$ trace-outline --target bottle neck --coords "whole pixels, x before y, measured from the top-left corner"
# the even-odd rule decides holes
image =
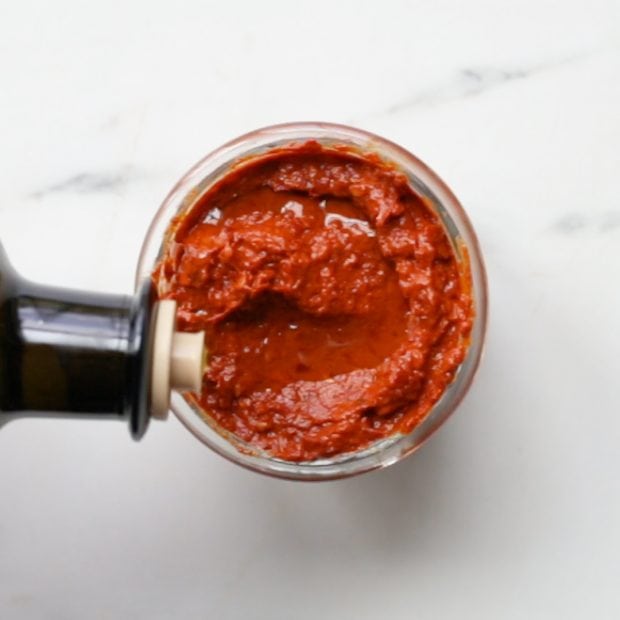
[[[124,419],[128,421],[132,435],[137,439],[145,432],[148,421],[148,398],[150,347],[149,329],[150,317],[149,287],[147,282],[135,297],[68,290],[31,283],[18,276],[0,255],[0,410],[4,416],[85,417]]]

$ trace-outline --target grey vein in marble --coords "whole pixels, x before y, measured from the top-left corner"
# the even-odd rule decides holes
[[[550,225],[549,230],[562,235],[573,235],[583,231],[594,230],[601,233],[608,233],[620,228],[620,209],[607,211],[588,217],[581,213],[569,213],[565,214],[556,220]]]
[[[570,213],[564,215],[556,220],[551,226],[552,231],[562,234],[571,234],[584,229],[587,225],[586,219],[582,214],[574,213]]]
[[[43,188],[31,194],[32,198],[40,199],[49,194],[68,193],[80,194],[103,193],[116,193],[123,190],[126,186],[136,178],[136,174],[134,170],[130,168],[124,168],[120,170],[112,172],[85,172],[77,174]]]
[[[504,84],[520,80],[567,65],[571,64],[591,55],[592,51],[581,53],[527,67],[503,68],[490,66],[465,68],[457,72],[453,78],[448,81],[433,88],[418,92],[403,100],[391,106],[386,110],[386,114],[393,114],[418,106],[431,106],[478,95]]]

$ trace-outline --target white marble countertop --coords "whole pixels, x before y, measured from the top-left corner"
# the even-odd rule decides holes
[[[141,443],[133,443],[121,423],[24,421],[9,424],[0,431],[0,617],[8,619],[341,619],[620,618],[620,153],[620,4],[615,0],[528,0],[513,3],[449,0],[382,3],[117,2],[4,2],[0,7],[0,237],[15,266],[26,276],[46,283],[129,293],[145,228],[166,193],[190,165],[223,142],[261,125],[294,120],[325,120],[356,125],[395,140],[425,160],[452,186],[471,216],[484,249],[490,281],[491,315],[487,353],[476,384],[454,418],[418,453],[391,469],[345,481],[313,485],[267,479],[227,463],[199,443],[174,420],[153,425]]]

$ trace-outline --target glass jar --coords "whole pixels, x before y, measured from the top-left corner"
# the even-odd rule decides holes
[[[153,220],[144,242],[137,270],[137,283],[149,277],[161,255],[165,234],[172,218],[185,214],[211,186],[228,173],[239,160],[260,155],[274,148],[314,140],[324,145],[344,144],[364,153],[375,153],[405,173],[415,191],[428,200],[441,220],[463,267],[470,269],[475,316],[469,349],[453,381],[422,422],[408,434],[397,434],[380,440],[360,451],[308,462],[290,462],[272,457],[221,428],[180,393],[172,392],[171,409],[178,418],[199,440],[224,457],[251,470],[278,477],[300,480],[326,480],[342,478],[388,466],[402,459],[416,450],[445,422],[468,391],[480,361],[484,341],[487,315],[487,288],[485,271],[477,238],[465,211],[448,187],[429,167],[403,148],[383,138],[355,128],[329,123],[289,123],[263,128],[244,135],[222,146],[204,158],[185,174],[168,195]]]

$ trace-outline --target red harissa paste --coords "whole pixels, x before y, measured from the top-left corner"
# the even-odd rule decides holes
[[[468,348],[473,316],[468,262],[459,260],[436,214],[411,187],[403,174],[374,155],[309,142],[271,151],[238,164],[169,227],[163,258],[152,275],[159,297],[178,301],[178,328],[190,331],[205,329],[209,357],[201,397],[192,396],[198,406],[224,428],[251,445],[288,461],[305,461],[355,451],[395,433],[408,433],[425,417],[452,380]]]

